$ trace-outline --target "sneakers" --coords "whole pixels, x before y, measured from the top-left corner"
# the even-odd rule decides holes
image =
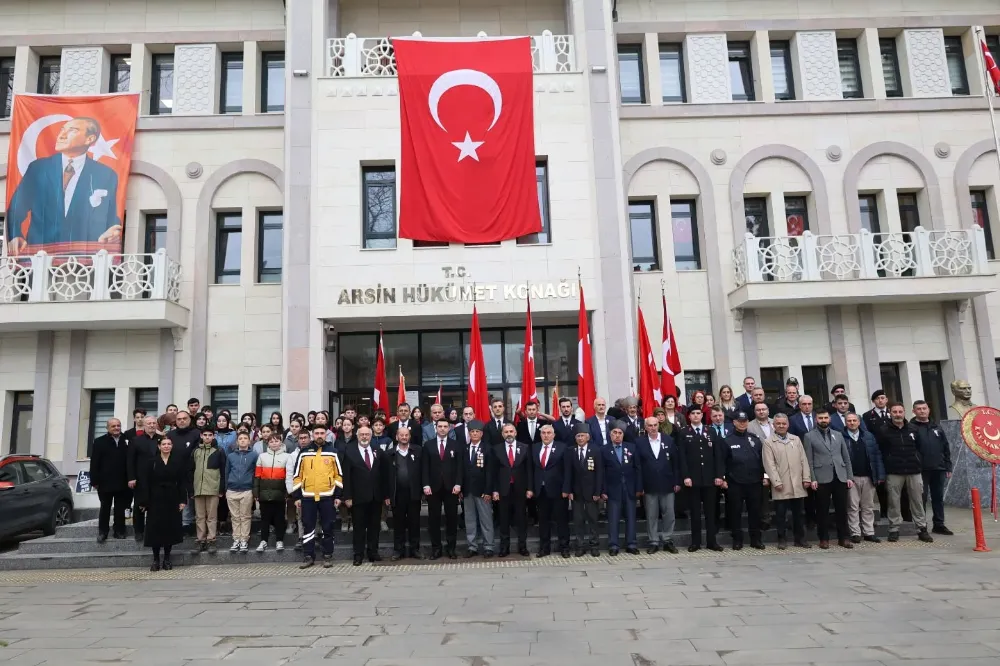
[[[267,542],[263,540],[261,540],[258,545],[256,549],[257,554],[258,553],[264,553],[267,547]]]
[[[933,533],[942,535],[951,536],[955,533],[949,529],[944,525],[935,525],[932,530]]]
[[[313,566],[315,562],[314,558],[306,556],[302,563],[299,567],[301,569],[305,569],[309,568]]]
[[[281,552],[284,550],[284,546],[283,541],[277,541],[276,544],[276,551]]]
[[[328,555],[324,555],[323,560],[322,567],[327,569],[332,567],[332,556]]]
[[[918,532],[918,539],[922,542],[929,543],[933,543],[934,540],[927,531],[928,530],[924,529]]]
[[[239,551],[241,544],[238,540],[234,540],[230,548],[230,552],[234,553]]]
[[[240,544],[239,551],[242,553],[247,553],[249,549],[249,546],[247,541],[242,541]]]

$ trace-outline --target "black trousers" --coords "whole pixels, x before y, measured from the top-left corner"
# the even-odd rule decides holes
[[[598,503],[591,499],[585,500],[574,499],[572,505],[573,518],[576,543],[578,548],[584,548],[588,546],[592,548],[597,548],[599,543],[597,526],[598,510]]]
[[[132,511],[134,532],[138,536],[144,534],[145,528],[145,523],[146,515],[145,511],[140,508],[138,503],[135,498],[136,492],[135,490],[130,490],[133,504]],[[220,501],[220,505],[225,504],[226,503]]]
[[[803,510],[804,498],[793,498],[795,499],[777,500],[773,501],[775,512],[775,519],[774,523],[777,531],[777,535],[779,539],[786,539],[787,512],[790,511],[792,516],[792,522],[793,538],[796,543],[803,541],[805,537],[805,528],[803,516]]]
[[[552,522],[555,522],[559,550],[566,550],[569,545],[569,528],[567,504],[567,500],[561,496],[561,492],[551,492],[543,486],[541,493],[534,498],[538,507],[539,521],[540,552],[551,553]]]
[[[283,540],[286,528],[285,507],[285,500],[279,500],[275,501],[259,501],[261,521],[260,530],[261,532],[260,537],[262,541],[268,541],[270,528],[274,529],[275,535],[277,540]]]
[[[706,540],[708,546],[716,545],[716,525],[717,491],[716,486],[686,487],[686,493],[689,499],[690,520],[691,528],[691,545],[701,546],[702,514],[704,511]]]
[[[762,484],[756,483],[745,484],[729,483],[728,490],[728,498],[726,510],[730,523],[731,534],[734,545],[743,543],[742,513],[745,504],[748,518],[748,530],[751,543],[761,542],[761,516]]]
[[[806,524],[812,526],[817,524],[816,491],[809,489],[805,498],[803,498],[803,511]]]
[[[448,549],[455,549],[457,536],[457,516],[458,496],[451,493],[451,488],[437,490],[427,497],[428,511],[428,527],[432,549],[439,552],[442,548],[441,529],[441,511],[443,505],[445,517],[445,536]]]
[[[378,550],[379,537],[381,518],[381,503],[373,501],[369,502],[356,502],[352,504],[351,512],[353,531],[353,552],[355,557],[376,554]]]
[[[113,528],[115,536],[124,535],[126,530],[125,521],[125,510],[131,503],[131,492],[127,489],[107,492],[98,491],[100,506],[98,520],[98,533],[106,537],[109,533],[109,528],[113,504],[114,518]]]
[[[412,500],[409,488],[397,492],[392,506],[394,549],[399,554],[404,554],[407,542],[411,551],[418,551],[420,546],[419,524],[420,518],[420,499]]]
[[[845,482],[835,480],[831,482],[820,484],[816,492],[817,500],[817,536],[822,541],[829,541],[830,501],[832,496],[834,506],[837,536],[838,540],[846,540],[849,536],[847,525],[847,494],[848,490]]]
[[[498,524],[501,550],[509,550],[511,523],[512,517],[516,529],[519,549],[526,546],[527,538],[526,495],[522,492],[516,491],[514,484],[510,484],[506,497],[502,494],[497,504]]]

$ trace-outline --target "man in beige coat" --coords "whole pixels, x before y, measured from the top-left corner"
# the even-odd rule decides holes
[[[777,413],[773,420],[774,433],[763,442],[763,464],[770,481],[775,512],[775,525],[778,535],[778,547],[781,551],[787,548],[786,533],[786,514],[790,510],[792,514],[794,545],[805,548],[812,547],[805,540],[805,534],[803,518],[803,505],[811,479],[809,463],[801,440],[796,436],[788,433],[789,423],[788,417],[782,413]]]

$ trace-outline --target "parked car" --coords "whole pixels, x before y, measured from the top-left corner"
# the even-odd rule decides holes
[[[73,513],[73,494],[67,479],[48,460],[36,455],[14,454],[0,457],[0,539],[10,538],[27,532],[41,530],[46,535],[53,535],[57,527],[71,522]]]

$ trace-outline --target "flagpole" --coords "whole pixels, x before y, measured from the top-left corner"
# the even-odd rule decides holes
[[[995,92],[986,71],[987,64],[982,46],[986,43],[985,32],[982,26],[977,26],[975,29],[977,43],[977,49],[979,53],[978,58],[982,64],[981,68],[981,77],[983,81],[984,94],[987,100],[990,120],[996,153],[998,168],[1000,168],[1000,135],[998,133],[992,100]]]

